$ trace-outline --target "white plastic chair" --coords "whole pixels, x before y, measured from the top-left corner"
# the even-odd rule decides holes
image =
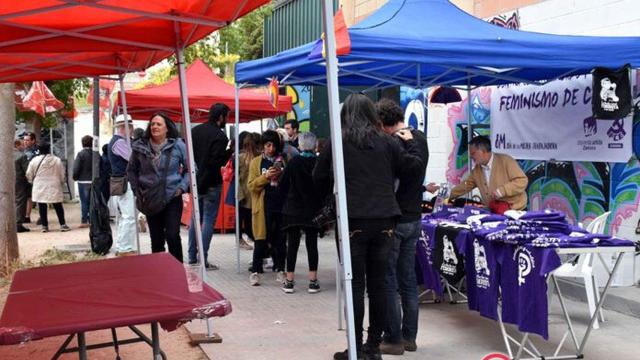
[[[563,264],[553,272],[554,276],[558,278],[582,278],[584,282],[590,316],[593,316],[596,306],[600,299],[600,294],[598,288],[595,274],[593,270],[594,254],[578,255],[577,261]],[[595,218],[585,229],[590,233],[600,233],[604,230],[605,224],[610,212],[606,212]],[[593,325],[593,329],[599,329],[598,317],[601,321],[605,321],[603,313],[601,308],[598,315]]]

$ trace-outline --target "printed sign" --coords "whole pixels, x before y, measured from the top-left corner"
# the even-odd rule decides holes
[[[526,85],[515,85],[501,86],[494,89],[491,101],[491,131],[492,147],[495,152],[508,154],[517,159],[539,160],[618,162],[627,162],[632,152],[632,118],[628,117],[614,120],[597,119],[593,117],[591,105],[593,96],[591,75],[584,75],[563,80],[554,81],[542,86]]]

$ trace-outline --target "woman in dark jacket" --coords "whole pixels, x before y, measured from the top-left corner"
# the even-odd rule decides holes
[[[186,147],[179,135],[175,125],[168,116],[162,113],[157,113],[152,116],[143,136],[132,144],[132,152],[127,171],[139,210],[146,212],[152,246],[152,253],[165,252],[165,241],[171,253],[178,261],[183,262],[182,249],[180,235],[180,221],[183,205],[181,195],[189,190]],[[161,208],[147,209],[153,200],[143,195],[151,189],[164,181],[165,207]]]
[[[397,136],[407,143],[405,151],[398,139],[385,134],[378,119],[374,105],[366,96],[359,94],[351,94],[344,102],[341,113],[343,147],[352,270],[352,279],[356,340],[358,358],[381,359],[379,347],[382,333],[386,326],[386,297],[385,278],[388,259],[393,239],[393,231],[397,217],[402,215],[394,193],[394,181],[417,175],[423,166],[409,130],[398,132]],[[332,169],[331,147],[328,143],[319,157],[313,173],[314,183],[321,189],[330,189]],[[367,342],[363,346],[364,295],[365,283],[369,299],[369,325]],[[335,360],[348,360],[348,351],[334,353]]]
[[[305,240],[309,265],[309,293],[316,293],[321,290],[317,279],[318,257],[317,241],[318,237],[318,229],[312,224],[311,220],[317,213],[321,206],[321,201],[316,190],[313,185],[312,173],[316,162],[316,156],[315,151],[317,144],[316,136],[310,132],[303,132],[298,136],[300,154],[291,159],[284,171],[279,184],[282,193],[286,198],[283,210],[283,229],[287,238],[287,245],[286,278],[282,288],[285,293],[294,293],[294,273],[301,236],[301,231],[305,231]]]

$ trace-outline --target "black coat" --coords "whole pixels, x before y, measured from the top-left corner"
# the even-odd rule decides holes
[[[73,170],[73,174],[72,178],[76,181],[92,181],[92,155],[96,157],[96,161],[100,161],[99,159],[99,155],[97,152],[93,152],[91,148],[83,148],[77,155],[74,161]]]
[[[347,141],[343,141],[348,217],[355,219],[374,219],[397,218],[402,214],[394,192],[396,178],[402,181],[419,175],[424,168],[424,164],[418,155],[418,151],[415,141],[411,140],[405,143],[405,148],[400,144],[399,140],[385,134],[381,134],[373,138],[371,147],[361,149]],[[325,193],[331,188],[332,176],[332,162],[331,147],[328,143],[319,157],[313,173],[313,178],[317,187]]]
[[[316,156],[310,157],[299,155],[292,158],[285,168],[279,183],[280,192],[285,198],[285,202],[282,212],[285,217],[285,225],[302,225],[311,226],[311,220],[318,212],[322,206],[322,202],[319,194],[314,185],[312,174],[316,161]]]
[[[196,174],[198,194],[205,194],[208,188],[220,186],[222,183],[221,169],[229,159],[231,154],[232,149],[226,150],[229,140],[225,133],[215,124],[208,122],[197,126],[192,129],[192,135],[194,158],[197,168],[197,176]]]
[[[420,220],[421,216],[422,192],[423,194],[422,186],[423,186],[429,155],[427,140],[424,134],[417,130],[412,130],[412,133],[417,153],[423,164],[421,169],[421,173],[399,182],[399,185],[396,194],[397,199],[402,212],[402,216],[399,221],[401,223],[412,222]]]

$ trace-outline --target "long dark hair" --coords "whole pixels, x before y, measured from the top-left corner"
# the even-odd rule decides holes
[[[162,112],[156,112],[149,118],[149,122],[147,127],[142,136],[142,138],[148,140],[151,138],[151,134],[150,130],[151,126],[151,121],[154,117],[158,116],[164,119],[167,130],[167,138],[177,138],[181,137],[175,124],[169,117],[166,113]]]
[[[381,135],[380,124],[373,102],[367,97],[361,94],[351,94],[346,99],[343,104],[341,111],[341,120],[343,140],[350,142],[361,149],[372,146],[373,139]]]

